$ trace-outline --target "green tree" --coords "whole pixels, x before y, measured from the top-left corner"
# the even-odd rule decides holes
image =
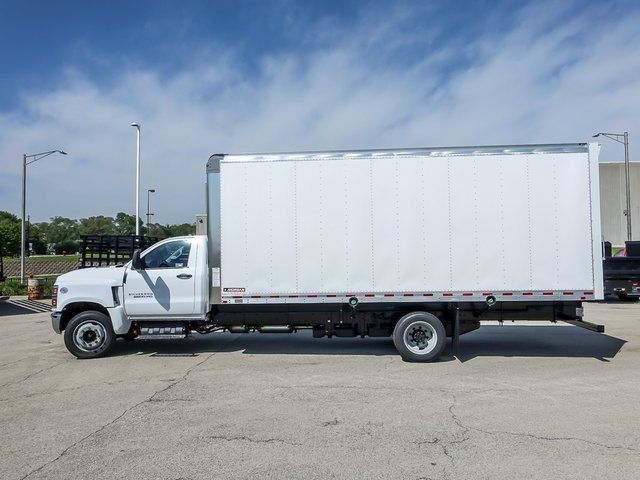
[[[191,235],[195,234],[195,223],[191,224],[189,223],[182,223],[184,224],[166,225],[158,225],[159,229],[158,231],[162,234],[158,235],[166,238],[171,237],[182,236],[187,235]],[[153,231],[156,232],[155,228]]]
[[[104,216],[93,216],[91,217],[80,219],[78,230],[80,235],[111,235],[116,233],[115,221],[113,218]]]
[[[5,211],[0,211],[0,234],[2,245],[2,252],[4,256],[12,256],[20,254],[21,222],[17,216]]]
[[[56,216],[57,217],[52,217],[47,229],[47,239],[49,243],[78,242],[79,238],[79,228],[78,221],[64,217]]]
[[[127,214],[123,212],[119,212],[115,217],[114,226],[114,234],[121,235],[134,235],[136,230],[135,225],[135,216]],[[141,219],[138,219],[139,225],[142,226],[142,222]],[[144,234],[143,229],[141,229],[141,234]]]
[[[32,244],[34,252],[39,255],[46,254],[47,252],[47,247],[49,243],[47,239],[48,231],[48,223],[44,222],[30,224],[28,230],[28,242]]]

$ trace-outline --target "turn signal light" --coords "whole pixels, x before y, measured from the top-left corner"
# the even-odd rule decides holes
[[[58,288],[55,284],[52,288],[52,298],[51,303],[52,307],[56,307],[57,306],[57,302]]]

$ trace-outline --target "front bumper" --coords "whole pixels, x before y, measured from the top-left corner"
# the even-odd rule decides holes
[[[62,313],[61,311],[53,311],[51,314],[52,327],[54,331],[58,334],[61,334],[62,332],[60,328],[61,319]]]

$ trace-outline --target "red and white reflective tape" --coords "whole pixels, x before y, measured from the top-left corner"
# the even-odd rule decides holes
[[[510,301],[525,300],[541,301],[557,299],[565,299],[588,300],[594,298],[594,291],[555,290],[557,291],[499,291],[495,292],[487,291],[467,291],[453,292],[449,291],[433,292],[399,292],[331,293],[259,294],[250,294],[223,296],[222,303],[342,303],[353,297],[362,302],[417,302],[454,301],[485,301],[487,297],[493,296],[498,300]]]

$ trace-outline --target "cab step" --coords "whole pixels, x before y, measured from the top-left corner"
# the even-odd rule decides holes
[[[159,326],[156,325],[152,326],[139,326],[140,333],[136,338],[140,340],[170,339],[183,339],[187,337],[187,332],[184,325],[165,325]]]

